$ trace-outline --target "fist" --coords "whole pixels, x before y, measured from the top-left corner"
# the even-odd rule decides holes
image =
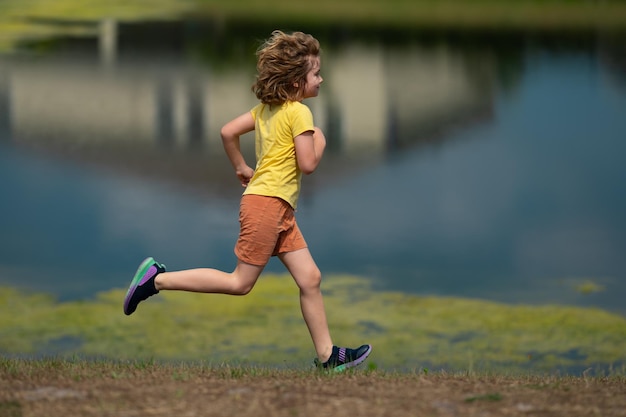
[[[243,187],[247,187],[248,184],[250,180],[253,176],[254,174],[254,170],[248,166],[245,166],[238,170],[237,170],[236,174],[242,186]]]

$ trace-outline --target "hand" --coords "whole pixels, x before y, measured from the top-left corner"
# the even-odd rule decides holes
[[[247,187],[248,184],[250,180],[254,174],[254,170],[248,166],[246,165],[236,170],[236,174],[241,183],[242,187]]]

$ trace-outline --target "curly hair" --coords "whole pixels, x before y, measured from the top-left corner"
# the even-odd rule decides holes
[[[273,105],[279,105],[287,101],[297,101],[301,99],[304,93],[306,77],[311,68],[311,57],[319,56],[321,51],[318,40],[311,35],[300,32],[288,34],[276,29],[270,37],[259,48],[256,53],[257,57],[257,78],[251,89],[262,103]]]

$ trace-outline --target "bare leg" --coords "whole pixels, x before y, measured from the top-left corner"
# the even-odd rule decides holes
[[[245,295],[251,291],[265,266],[258,266],[249,264],[239,261],[234,271],[229,273],[214,269],[206,268],[193,269],[162,273],[158,275],[155,280],[155,286],[157,290],[176,290],[205,293],[214,293],[236,295]]]
[[[326,362],[331,355],[333,343],[330,335],[320,286],[321,282],[321,274],[319,269],[313,259],[307,247],[296,251],[280,254],[279,258],[287,268],[293,277],[300,290],[300,301],[302,314],[307,326],[320,361]]]

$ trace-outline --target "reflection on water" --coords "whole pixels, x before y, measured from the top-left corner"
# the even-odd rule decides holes
[[[411,292],[478,297],[514,302],[594,305],[623,312],[625,235],[626,171],[621,161],[626,131],[626,93],[622,65],[611,40],[585,36],[557,44],[551,39],[512,37],[501,44],[492,38],[413,34],[388,37],[377,34],[336,35],[333,31],[322,31],[324,87],[320,96],[308,103],[330,139],[329,151],[318,173],[305,179],[299,222],[322,270],[371,276],[377,287]],[[127,285],[128,276],[145,254],[158,257],[172,269],[208,265],[229,269],[235,264],[232,249],[237,233],[238,185],[222,150],[218,134],[221,124],[256,104],[250,89],[254,74],[254,47],[271,29],[253,28],[238,36],[199,22],[125,26],[106,20],[97,39],[57,40],[44,53],[2,57],[0,72],[0,228],[0,283],[47,289],[64,298],[86,297],[97,291]],[[583,295],[575,289],[589,280],[606,291]],[[251,137],[244,139],[244,150],[251,156]],[[268,269],[282,270],[274,261]]]

